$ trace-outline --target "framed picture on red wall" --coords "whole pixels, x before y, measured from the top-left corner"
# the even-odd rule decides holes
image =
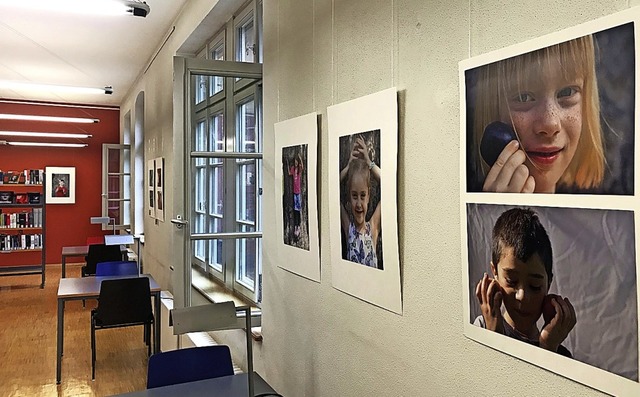
[[[47,182],[46,187],[46,204],[75,204],[75,167],[46,167]]]

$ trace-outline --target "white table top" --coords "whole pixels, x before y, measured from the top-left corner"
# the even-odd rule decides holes
[[[60,280],[57,298],[68,298],[78,296],[90,296],[92,295],[99,296],[100,287],[102,280],[125,278],[125,276],[109,276],[107,277],[92,277],[70,278],[61,278]],[[160,287],[151,275],[145,274],[141,276],[149,277],[151,292],[160,292]],[[138,276],[130,276],[134,278]]]

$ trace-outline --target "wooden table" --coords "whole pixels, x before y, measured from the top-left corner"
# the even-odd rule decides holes
[[[58,301],[57,308],[57,346],[56,381],[59,385],[61,381],[61,365],[63,352],[64,312],[64,305],[66,301],[98,298],[102,280],[122,278],[122,276],[110,276],[107,277],[60,278],[60,281],[57,296]],[[160,295],[161,289],[151,275],[143,275],[140,277],[149,277],[151,294],[154,298],[154,353],[160,352],[160,339]]]
[[[88,246],[86,245],[84,246],[68,246],[62,248],[62,263],[61,261],[62,270],[61,277],[64,278],[66,277],[66,259],[69,257],[80,257],[84,258],[88,253]]]

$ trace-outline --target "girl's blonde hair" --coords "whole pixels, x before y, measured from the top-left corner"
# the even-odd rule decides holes
[[[360,159],[356,159],[351,162],[347,174],[347,191],[351,189],[352,179],[354,175],[362,175],[365,181],[367,181],[367,188],[371,189],[370,173],[371,173],[369,166],[364,160]]]
[[[582,189],[598,187],[603,181],[605,161],[600,116],[600,109],[595,64],[594,42],[591,35],[581,37],[483,66],[478,70],[473,127],[474,159],[477,175],[486,175],[490,166],[483,162],[480,153],[480,143],[484,129],[491,122],[500,120],[500,105],[508,103],[507,93],[530,82],[540,81],[546,65],[556,61],[559,65],[565,79],[570,80],[577,76],[583,78],[582,101],[582,129],[576,152],[571,162],[558,182],[568,187],[575,186]]]

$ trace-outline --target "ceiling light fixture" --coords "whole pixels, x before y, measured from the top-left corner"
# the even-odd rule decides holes
[[[77,148],[86,147],[89,145],[85,143],[60,143],[38,142],[26,142],[4,141],[0,141],[0,145],[19,146],[24,146],[47,147],[58,147]]]
[[[113,90],[112,86],[106,86],[101,88],[89,87],[82,87],[58,85],[40,84],[27,82],[7,81],[0,81],[0,89],[23,90],[41,91],[44,90],[72,93],[89,94],[112,94]]]
[[[0,131],[0,136],[37,137],[65,138],[77,138],[81,139],[86,138],[90,138],[93,136],[89,134],[73,133],[68,133],[46,132],[38,132],[16,131]]]
[[[32,115],[10,114],[0,114],[0,119],[9,120],[34,121],[56,122],[77,123],[97,123],[101,120],[94,118],[86,118],[68,117],[52,116]]]
[[[149,14],[150,8],[144,1],[136,0],[59,0],[55,1],[49,0],[22,0],[18,2],[14,0],[0,0],[0,5],[5,6],[18,6],[31,8],[40,11],[50,11],[68,13],[100,15],[124,15],[128,14],[136,16],[145,17]]]

